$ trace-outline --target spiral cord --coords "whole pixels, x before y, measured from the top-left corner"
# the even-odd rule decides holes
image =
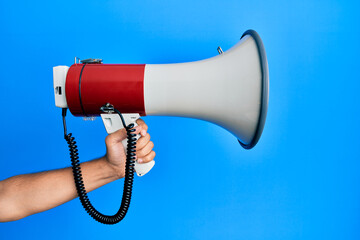
[[[131,199],[133,182],[134,178],[134,172],[136,149],[136,134],[132,133],[136,130],[134,128],[133,130],[134,124],[131,124],[125,127],[127,134],[127,142],[128,144],[126,156],[126,161],[125,176],[123,194],[121,203],[120,207],[118,211],[115,215],[105,215],[96,210],[94,206],[91,203],[86,191],[83,180],[79,159],[79,155],[78,150],[75,139],[72,135],[72,133],[67,134],[65,116],[66,118],[66,110],[68,109],[63,109],[62,116],[63,116],[64,132],[64,137],[67,142],[69,149],[71,161],[72,168],[76,189],[80,200],[82,205],[86,211],[92,218],[101,223],[110,225],[115,224],[121,221],[125,216],[129,208]],[[119,111],[115,109],[115,111],[120,117],[124,126],[126,126],[122,115]]]

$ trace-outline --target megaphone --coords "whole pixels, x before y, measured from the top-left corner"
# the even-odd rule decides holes
[[[242,36],[239,42],[229,50],[224,52],[218,48],[220,54],[214,57],[200,61],[171,64],[103,64],[101,59],[88,59],[78,62],[75,58],[75,63],[71,67],[63,66],[54,67],[54,86],[56,106],[64,109],[68,108],[73,115],[86,117],[101,116],[107,131],[111,133],[135,121],[141,116],[156,116],[154,115],[188,117],[204,120],[222,127],[234,135],[244,149],[251,149],[256,145],[263,131],[267,112],[269,84],[268,67],[265,50],[260,37],[254,30],[248,30]],[[135,169],[139,176],[146,174],[155,163],[139,164],[134,161]],[[124,145],[132,141],[128,140]]]

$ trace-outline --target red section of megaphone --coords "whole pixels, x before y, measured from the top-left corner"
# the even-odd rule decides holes
[[[144,98],[144,74],[145,64],[74,64],[69,69],[66,79],[66,98],[69,109],[74,116],[95,116],[101,114],[100,107],[107,103],[111,104],[122,113],[138,113],[143,116],[145,115]]]

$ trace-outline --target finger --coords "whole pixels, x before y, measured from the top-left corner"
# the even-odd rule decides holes
[[[145,136],[147,131],[148,127],[143,120],[139,119],[138,118],[137,123],[138,125],[134,128],[135,130],[136,131],[132,133],[136,134],[142,134],[140,135]]]
[[[138,125],[139,127],[140,125],[141,129],[139,132],[142,136],[145,136],[147,132],[148,128],[147,124],[141,119],[139,119],[136,121]]]
[[[140,158],[144,157],[151,152],[154,146],[154,143],[151,141],[149,141],[144,148],[141,149],[136,151],[136,154],[137,158]]]
[[[139,164],[140,163],[146,163],[151,161],[155,158],[156,154],[155,151],[152,151],[144,157],[140,158],[137,160]]]
[[[145,128],[146,132],[148,130],[148,126],[147,125],[144,121],[145,120],[140,119],[136,119],[138,120],[136,121],[138,125],[142,126],[144,130]]]
[[[146,146],[146,145],[150,140],[150,134],[148,133],[144,136],[139,138],[138,142],[137,140],[136,148],[137,150],[141,150],[142,148]]]
[[[132,133],[136,134],[140,134],[143,129],[142,126],[143,125],[139,125],[134,128],[135,130],[136,131]]]
[[[126,131],[123,127],[123,129],[121,129],[113,133],[108,135],[105,140],[106,145],[107,144],[111,144],[120,142],[126,138],[127,134],[126,135]]]

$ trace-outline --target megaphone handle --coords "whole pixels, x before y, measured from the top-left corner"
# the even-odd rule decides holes
[[[105,127],[108,134],[110,134],[120,129],[124,128],[121,121],[120,116],[117,114],[101,114],[101,117],[103,121]],[[139,163],[135,160],[135,165],[134,167],[138,176],[143,176],[150,171],[155,164],[155,160],[153,160],[147,163]],[[122,114],[124,118],[126,124],[128,125],[132,123],[136,126],[137,126],[136,120],[140,118],[140,115],[136,113],[137,114]],[[126,153],[127,151],[127,139],[125,138],[122,142],[122,143],[124,147]],[[137,133],[136,138],[137,141],[139,139],[141,135]]]

